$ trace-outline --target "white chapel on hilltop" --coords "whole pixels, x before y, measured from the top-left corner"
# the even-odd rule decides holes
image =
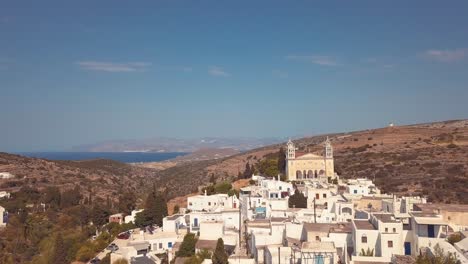
[[[307,152],[302,152],[296,151],[294,144],[291,140],[288,141],[286,155],[286,174],[288,180],[311,180],[316,179],[325,180],[329,177],[335,178],[334,168],[333,149],[328,136],[327,139],[324,143],[324,155],[319,155]]]

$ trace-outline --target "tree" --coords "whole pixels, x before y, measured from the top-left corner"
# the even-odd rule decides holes
[[[454,253],[448,252],[447,255],[438,243],[434,247],[433,254],[426,252],[422,254],[421,254],[417,257],[416,262],[418,264],[455,264],[459,263]]]
[[[212,255],[211,252],[205,249],[203,249],[198,253],[190,257],[189,259],[185,260],[184,264],[200,264],[206,259],[211,259]]]
[[[288,203],[290,208],[307,208],[307,199],[304,195],[303,193],[296,189],[294,194],[289,197]]]
[[[286,165],[286,155],[285,151],[283,147],[281,147],[278,153],[278,158],[277,167],[279,172],[283,174],[285,173]]]
[[[67,249],[65,246],[63,238],[61,233],[59,233],[56,238],[55,240],[54,247],[54,252],[53,256],[52,261],[51,263],[56,264],[61,264],[70,262],[67,259]]]
[[[454,233],[450,235],[447,239],[448,242],[453,245],[458,242],[462,240],[462,238],[461,233]]]
[[[135,221],[134,222],[137,227],[142,227],[151,225],[153,222],[153,220],[149,218],[145,212],[146,211],[142,211],[142,212],[137,213],[135,217]]]
[[[162,222],[164,217],[168,215],[167,210],[167,205],[165,200],[161,194],[153,190],[148,196],[145,202],[145,211],[141,212],[136,215],[135,224],[140,227],[155,224],[162,227]]]
[[[137,200],[135,194],[132,192],[129,191],[125,192],[119,197],[118,210],[123,213],[126,214],[130,214],[132,210],[136,209],[135,208],[135,205]]]
[[[224,243],[222,238],[219,238],[217,242],[217,243],[215,251],[212,256],[212,263],[215,264],[228,264],[228,256],[224,248]]]
[[[60,206],[62,208],[66,208],[77,205],[80,203],[82,197],[80,192],[80,188],[79,185],[76,185],[73,189],[64,191],[65,192],[61,193]]]
[[[252,175],[252,170],[250,165],[247,161],[243,175],[243,178],[246,179],[250,178]]]
[[[239,197],[239,190],[234,189],[230,189],[227,193],[229,197],[230,197],[234,195],[237,197]]]
[[[205,193],[205,191],[207,195],[210,195],[215,194],[215,186],[213,185],[209,185],[209,186],[202,188],[202,192]]]
[[[205,249],[201,249],[199,253],[197,253],[197,257],[203,261],[205,259],[211,259],[212,255],[213,254],[209,251]]]
[[[190,257],[194,255],[195,253],[195,247],[197,240],[195,237],[195,234],[190,233],[185,235],[183,241],[180,246],[179,251],[176,252],[176,256],[179,257]]]
[[[262,160],[256,165],[260,174],[276,178],[279,173],[280,175],[280,171],[278,169],[278,162],[276,158],[267,158]]]
[[[103,258],[102,259],[99,263],[102,264],[110,264],[110,253],[107,253],[109,254],[105,254],[107,255]]]
[[[215,193],[228,193],[228,192],[232,187],[232,185],[228,182],[224,181],[224,182],[219,183],[215,185]]]
[[[215,176],[214,173],[211,173],[209,182],[212,184],[215,184],[216,182]]]
[[[61,195],[60,191],[58,187],[47,187],[43,198],[44,203],[48,204],[53,208],[58,208],[60,205]]]
[[[180,208],[179,205],[175,205],[173,211],[174,214],[178,214],[180,212]]]
[[[93,224],[99,227],[100,226],[104,225],[108,220],[110,213],[107,208],[102,207],[104,206],[95,205],[91,210],[90,217]]]
[[[370,249],[369,247],[366,251],[363,249],[361,249],[361,251],[359,255],[360,256],[374,256],[374,249],[370,250]]]

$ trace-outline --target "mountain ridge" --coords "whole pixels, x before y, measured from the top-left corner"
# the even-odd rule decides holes
[[[218,149],[229,148],[244,151],[282,141],[282,139],[276,138],[255,138],[243,137],[233,138],[211,137],[194,138],[190,139],[184,139],[165,137],[157,137],[157,138],[137,140],[112,140],[77,146],[71,148],[72,151],[108,152],[127,152],[131,151],[138,152],[193,152],[201,149],[205,149],[220,148]]]

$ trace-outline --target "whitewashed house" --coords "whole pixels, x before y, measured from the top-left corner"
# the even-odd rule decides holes
[[[348,180],[346,188],[347,188],[347,192],[350,194],[357,195],[366,195],[380,194],[380,191],[371,180],[364,178],[359,178],[357,179],[352,179]]]

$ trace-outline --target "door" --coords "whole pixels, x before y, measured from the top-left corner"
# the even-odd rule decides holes
[[[435,237],[434,225],[428,225],[428,237],[433,238]]]
[[[324,256],[320,255],[316,255],[318,256],[315,256],[315,263],[313,264],[324,264]]]
[[[405,255],[411,255],[411,243],[409,242],[404,242],[404,245]]]

